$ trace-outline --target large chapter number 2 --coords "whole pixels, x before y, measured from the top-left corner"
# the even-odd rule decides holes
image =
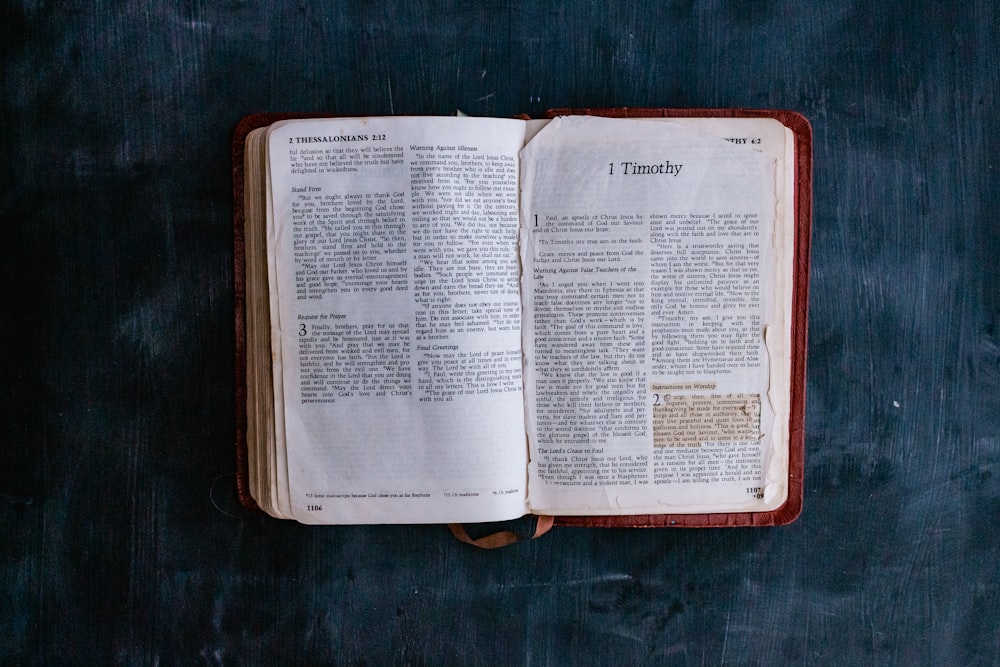
[[[654,402],[653,403],[653,407],[657,407],[666,403],[670,399],[671,395],[669,394],[665,394],[653,393]]]

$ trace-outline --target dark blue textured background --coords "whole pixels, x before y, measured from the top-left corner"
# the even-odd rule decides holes
[[[513,2],[255,3],[145,0],[138,2],[3,2],[0,6],[0,215],[0,424],[0,662],[11,664],[167,664],[688,665],[879,664],[992,665],[1000,663],[1000,186],[1000,17],[994,3],[732,2]],[[558,529],[541,540],[486,554],[454,542],[444,527],[306,527],[249,514],[236,505],[233,488],[233,290],[229,140],[237,119],[257,111],[320,111],[344,114],[536,114],[555,106],[789,107],[810,117],[815,131],[815,179],[804,515],[789,528],[688,531]]]

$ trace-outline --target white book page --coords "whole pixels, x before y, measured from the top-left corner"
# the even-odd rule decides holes
[[[291,515],[305,523],[434,523],[503,520],[526,513],[526,455],[522,392],[517,242],[517,156],[524,139],[524,122],[502,119],[397,117],[292,121],[272,125],[269,136],[274,273],[281,380],[284,397],[284,434]]]
[[[779,122],[768,119],[686,119],[682,122],[570,117],[554,119],[533,137],[522,153],[522,242],[526,411],[530,448],[529,505],[536,514],[620,514],[761,511],[779,507],[787,496],[787,404],[792,221],[786,172],[788,134]]]

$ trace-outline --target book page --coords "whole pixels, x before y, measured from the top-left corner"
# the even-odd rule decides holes
[[[526,456],[522,393],[517,238],[517,155],[524,138],[524,122],[514,120],[400,117],[290,121],[274,124],[268,134],[272,219],[268,245],[273,251],[272,300],[277,303],[277,323],[272,320],[284,397],[284,446],[287,453],[289,500],[293,517],[305,523],[439,523],[510,519],[525,514]]]
[[[791,277],[790,189],[785,174],[789,138],[784,125],[769,119],[688,119],[674,121],[567,117],[555,119],[535,135],[522,152],[522,241],[526,415],[530,443],[529,504],[536,514],[622,514],[763,511],[779,507],[787,496],[787,461]]]

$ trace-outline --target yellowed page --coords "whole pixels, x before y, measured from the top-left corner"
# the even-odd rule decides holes
[[[305,523],[427,523],[485,521],[511,518],[525,514],[526,459],[522,395],[517,242],[517,154],[524,141],[524,122],[500,119],[401,117],[291,121],[273,125],[268,137],[273,219],[275,330],[284,400],[284,431],[291,515]]]
[[[788,386],[788,324],[791,260],[786,169],[787,132],[781,124],[767,119],[686,119],[682,122],[569,117],[553,120],[535,135],[522,153],[522,243],[526,409],[530,448],[529,502],[533,512],[556,514],[620,514],[761,511],[779,507],[787,496],[787,392],[773,389]]]

